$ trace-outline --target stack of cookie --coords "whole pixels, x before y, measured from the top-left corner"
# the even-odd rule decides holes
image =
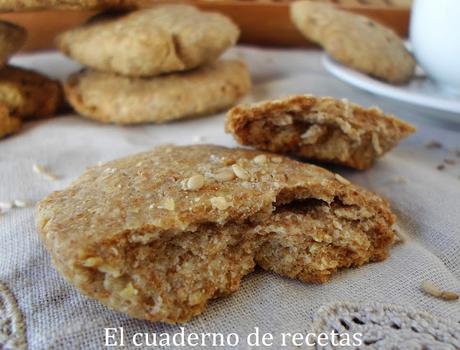
[[[241,62],[233,60],[218,60],[219,56],[228,48],[236,43],[240,32],[231,20],[220,14],[203,12],[189,5],[166,5],[149,9],[141,10],[119,17],[98,16],[85,25],[61,34],[57,39],[57,46],[66,54],[88,68],[70,77],[64,88],[67,99],[77,112],[86,117],[107,123],[130,124],[152,122],[162,122],[220,111],[232,105],[250,89],[250,77],[246,66]]]
[[[0,22],[0,131],[0,138],[7,136],[16,132],[21,128],[22,120],[40,117],[46,117],[54,114],[61,103],[62,99],[61,87],[59,83],[49,79],[36,72],[21,68],[12,66],[8,64],[8,59],[24,45],[27,35],[26,31],[22,28],[14,24],[6,22]]]

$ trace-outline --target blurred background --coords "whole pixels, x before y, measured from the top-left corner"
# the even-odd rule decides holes
[[[294,26],[289,18],[289,4],[293,1],[285,0],[278,1],[262,0],[221,0],[188,1],[187,2],[205,10],[219,11],[232,19],[241,29],[240,43],[276,47],[305,47],[311,46]],[[14,22],[26,28],[29,34],[26,44],[22,49],[25,51],[53,48],[53,39],[56,34],[79,25],[98,12],[98,10],[66,10],[65,7],[59,11],[50,11],[41,6],[47,2],[41,1],[35,9],[29,7],[19,12],[2,13],[0,19]],[[346,10],[367,16],[380,22],[393,29],[404,38],[408,34],[411,0],[313,0],[317,2],[328,2]],[[156,4],[178,2],[174,1],[139,0],[126,2],[112,7],[117,11],[142,7],[147,7]]]

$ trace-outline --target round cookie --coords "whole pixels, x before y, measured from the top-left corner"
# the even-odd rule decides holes
[[[365,6],[374,7],[388,7],[392,8],[393,7],[397,7],[410,8],[412,4],[412,0],[308,0],[311,1],[322,2],[322,3],[326,2],[331,3],[338,5],[344,6],[367,7]]]
[[[19,11],[28,11],[37,10],[56,9],[75,10],[84,9],[103,9],[125,7],[129,7],[132,1],[126,0],[67,0],[65,1],[59,0],[0,0],[0,11],[4,12]]]
[[[291,20],[306,38],[321,45],[334,59],[357,70],[395,84],[405,83],[412,77],[416,64],[414,59],[405,47],[403,42],[394,31],[366,17],[350,13],[336,8],[332,5],[305,1],[296,1],[290,5]]]
[[[26,40],[27,34],[24,28],[8,22],[0,21],[0,67],[4,66],[8,60],[10,56],[17,52],[24,44]]]
[[[75,110],[85,117],[107,123],[130,124],[153,122],[160,123],[177,119],[207,114],[222,110],[232,105],[250,89],[250,78],[248,70],[242,62],[233,60],[225,61],[221,60],[190,71],[145,79],[124,77],[117,75],[88,70],[71,76],[64,86],[66,97]]]
[[[90,168],[68,188],[53,193],[39,203],[36,218],[40,235],[57,269],[82,292],[112,308],[137,318],[172,323],[183,322],[202,312],[209,300],[238,290],[242,278],[258,264],[264,269],[307,282],[325,282],[337,269],[385,259],[394,238],[392,227],[395,220],[386,201],[374,194],[350,183],[342,177],[319,167],[272,154],[242,149],[232,149],[209,145],[195,146],[166,146]]]
[[[100,71],[112,72],[133,77],[148,77],[170,72],[187,70],[215,60],[229,47],[235,44],[239,35],[239,30],[231,20],[221,14],[215,13],[203,12],[189,5],[164,5],[150,9],[140,10],[124,16],[113,19],[102,18],[61,34],[56,40],[58,48],[71,57],[82,64]]]
[[[34,71],[18,67],[8,65],[0,70],[0,102],[9,109],[10,114],[23,118],[30,118],[45,117],[54,115],[63,102],[63,93],[59,82],[50,79]]]

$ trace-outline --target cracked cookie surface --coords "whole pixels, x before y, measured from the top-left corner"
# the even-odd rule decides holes
[[[223,15],[216,13],[203,12],[189,5],[164,5],[150,9],[140,10],[127,15],[113,19],[104,19],[89,23],[61,34],[57,39],[57,46],[66,54],[80,63],[97,70],[111,72],[127,76],[140,77],[154,76],[159,74],[186,70],[214,61],[229,47],[235,44],[239,35],[239,31],[236,25],[229,19]]]
[[[236,106],[227,113],[226,130],[233,135],[238,143],[269,151],[290,154],[319,161],[335,163],[359,169],[366,169],[372,166],[375,160],[396,146],[398,142],[415,131],[414,127],[392,115],[386,114],[376,107],[370,108],[365,108],[344,100],[339,100],[329,97],[317,97],[309,95],[298,95],[276,100],[268,101],[247,105]]]
[[[351,184],[341,176],[316,166],[302,163],[277,155],[242,149],[232,149],[209,145],[195,146],[166,146],[90,168],[68,188],[51,194],[38,204],[36,225],[57,269],[85,294],[100,301],[108,306],[137,318],[172,323],[183,322],[202,312],[209,300],[236,291],[243,277],[258,264],[265,269],[304,281],[324,282],[339,268],[360,265],[385,258],[394,237],[392,226],[395,219],[386,201],[366,190]]]

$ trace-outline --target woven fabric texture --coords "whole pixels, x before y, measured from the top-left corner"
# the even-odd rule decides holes
[[[334,302],[395,304],[413,308],[456,323],[460,322],[460,301],[447,302],[425,294],[420,288],[422,281],[429,280],[446,290],[460,292],[460,159],[455,152],[460,150],[460,126],[429,121],[437,118],[440,112],[421,109],[368,94],[344,84],[326,73],[320,63],[321,52],[301,50],[266,50],[238,47],[229,51],[225,56],[241,58],[249,64],[254,84],[253,92],[244,100],[255,101],[298,93],[335,96],[368,106],[376,105],[414,123],[419,131],[381,160],[369,171],[361,172],[335,167],[331,168],[350,179],[388,198],[399,219],[398,223],[405,237],[404,242],[395,246],[386,261],[340,272],[328,283],[321,285],[306,284],[258,270],[245,278],[239,291],[232,295],[211,302],[205,312],[184,326],[186,332],[205,332],[238,333],[242,338],[259,326],[261,332],[272,332],[276,338],[281,332],[307,332],[312,330],[314,317],[321,306]],[[0,322],[8,317],[10,329],[0,334],[0,343],[6,347],[16,341],[31,349],[101,349],[104,344],[104,327],[123,327],[126,337],[136,332],[158,333],[165,332],[172,334],[179,331],[180,327],[136,320],[108,309],[96,301],[84,297],[55,271],[39,239],[34,222],[34,208],[15,208],[0,216]],[[198,141],[234,146],[232,138],[224,133],[224,113],[213,116],[161,125],[143,125],[131,127],[103,125],[71,115],[28,123],[20,134],[0,141],[0,201],[24,200],[34,204],[52,191],[65,187],[89,165],[149,149],[163,143],[190,144]],[[37,69],[61,79],[79,67],[56,53],[16,57],[12,63]],[[51,181],[33,172],[33,163],[41,165],[57,176],[59,180]],[[434,139],[442,142],[443,148],[427,148],[426,143]],[[446,164],[443,170],[436,169],[446,158],[453,159],[456,164]],[[126,349],[135,347],[126,343]]]

